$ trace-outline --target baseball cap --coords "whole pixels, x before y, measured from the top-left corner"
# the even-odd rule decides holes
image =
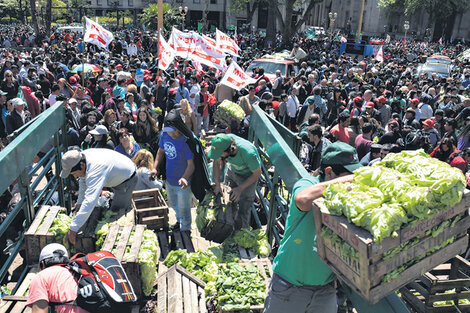
[[[427,127],[434,128],[435,122],[434,120],[430,119],[426,119],[423,123],[423,125],[426,125]]]
[[[377,101],[381,103],[386,103],[387,99],[383,96],[379,96],[381,97],[377,98]]]
[[[60,257],[60,256],[64,256],[68,258],[68,253],[66,249],[62,244],[56,243],[52,243],[47,245],[41,250],[41,252],[39,258],[39,263],[44,260],[55,256]]]
[[[66,178],[70,175],[71,169],[79,163],[82,157],[81,152],[77,150],[70,150],[65,153],[62,157],[61,161],[62,165],[62,170],[60,174],[61,179],[62,178]]]
[[[372,102],[367,102],[366,104],[366,108],[374,108],[375,104]]]
[[[212,139],[211,144],[211,148],[208,154],[208,157],[215,160],[220,158],[223,152],[230,146],[232,142],[232,138],[226,134],[218,134]]]
[[[169,89],[168,93],[171,95],[176,95],[177,93],[177,92],[174,88],[170,88],[172,89]]]
[[[359,103],[363,101],[362,97],[358,96],[356,96],[353,100],[354,102],[358,102]]]
[[[166,126],[163,128],[163,132],[174,132],[175,130],[175,128],[168,126]]]
[[[23,105],[26,103],[20,98],[15,98],[11,100],[12,104],[15,106],[19,105]]]
[[[362,166],[359,161],[355,148],[345,143],[338,141],[327,146],[322,152],[321,163],[324,165],[341,165],[347,170],[351,173]]]
[[[108,129],[103,125],[97,125],[94,130],[89,131],[89,134],[96,135],[103,135],[108,134]]]

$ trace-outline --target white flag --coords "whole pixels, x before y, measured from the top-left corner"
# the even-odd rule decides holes
[[[383,46],[380,46],[380,48],[376,55],[375,60],[382,63],[384,61],[383,52]]]
[[[216,37],[217,47],[224,52],[234,55],[238,55],[238,52],[240,49],[236,42],[226,34],[217,29],[216,30]]]
[[[225,74],[220,83],[232,88],[236,90],[240,90],[246,86],[252,84],[256,83],[256,80],[250,77],[250,75],[241,69],[236,62],[232,62],[228,68]]]
[[[159,43],[158,68],[163,69],[161,70],[166,70],[174,59],[175,57],[175,52],[173,48],[165,41],[164,37],[160,34],[159,39]]]
[[[84,37],[84,42],[92,43],[102,48],[107,48],[109,44],[114,38],[113,34],[109,31],[102,27],[102,26],[86,17],[85,16],[86,26],[86,31]]]
[[[190,52],[194,42],[193,34],[190,32],[183,32],[173,27],[173,30],[172,30],[170,42],[171,42],[175,51],[176,56],[182,57],[183,58],[187,58]]]

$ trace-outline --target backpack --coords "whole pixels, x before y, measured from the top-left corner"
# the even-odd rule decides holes
[[[54,306],[66,304],[76,305],[91,313],[97,312],[101,313],[122,312],[130,312],[130,305],[137,301],[137,297],[122,266],[119,261],[111,252],[105,251],[98,251],[89,254],[77,253],[70,259],[68,264],[64,265],[76,278],[78,285],[77,297],[75,301],[60,303],[50,303],[54,310]]]

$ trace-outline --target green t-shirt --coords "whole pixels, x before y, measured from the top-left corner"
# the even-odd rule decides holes
[[[261,165],[260,157],[256,148],[252,143],[242,138],[232,134],[229,134],[230,137],[235,140],[238,150],[237,154],[233,157],[228,157],[227,160],[230,164],[234,172],[239,175],[244,176],[250,176],[254,170],[258,169]]]
[[[312,211],[306,212],[301,211],[295,204],[294,200],[297,193],[312,185],[319,183],[318,178],[314,177],[300,179],[294,186],[284,236],[273,264],[273,271],[287,281],[297,286],[308,285],[324,285],[330,283],[336,277],[332,271],[318,256],[317,252],[315,226],[314,216]]]

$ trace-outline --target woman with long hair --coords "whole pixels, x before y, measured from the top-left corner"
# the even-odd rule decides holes
[[[135,128],[134,137],[137,143],[142,147],[149,149],[154,156],[159,147],[157,145],[158,141],[158,127],[155,121],[148,110],[142,107],[137,111],[137,120]]]
[[[116,113],[113,109],[109,109],[107,110],[106,110],[103,116],[103,118],[101,122],[101,125],[105,126],[108,130],[110,136],[112,140],[115,145],[119,142],[118,141],[116,137],[117,129],[116,125],[117,125],[116,121],[117,121]]]
[[[13,99],[13,98],[17,97],[18,92],[19,88],[19,84],[17,80],[14,77],[12,71],[8,70],[7,69],[4,73],[4,78],[2,81],[1,86],[1,90],[7,93],[7,100]]]
[[[182,118],[184,122],[193,133],[197,133],[197,126],[195,114],[192,109],[190,104],[188,100],[184,99],[183,98],[180,102],[180,106],[181,108],[179,112],[181,117]]]
[[[151,179],[150,174],[151,170],[153,169],[154,161],[153,155],[147,150],[141,149],[143,150],[139,150],[132,160],[136,164],[137,170],[137,175],[138,181],[134,189],[135,190],[142,190],[154,188],[158,188],[161,189],[163,185],[162,181],[155,179],[156,180]]]
[[[439,160],[447,163],[450,164],[451,159],[450,161],[451,156],[455,153],[460,152],[460,150],[455,147],[452,142],[452,139],[447,137],[442,139],[439,145],[431,152],[430,156],[439,159]]]

